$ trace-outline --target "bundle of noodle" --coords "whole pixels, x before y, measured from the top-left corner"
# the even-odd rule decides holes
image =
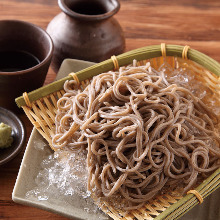
[[[88,189],[93,191],[100,197],[106,197],[119,196],[124,204],[124,210],[134,209],[141,206],[165,188],[174,188],[181,185],[185,192],[194,186],[199,179],[209,175],[220,166],[220,139],[217,127],[218,118],[200,99],[194,96],[190,90],[173,83],[171,79],[165,76],[164,71],[157,71],[151,68],[149,62],[144,66],[136,67],[135,62],[133,66],[121,67],[119,71],[103,73],[93,78],[90,84],[82,91],[78,89],[74,81],[67,81],[64,87],[66,94],[58,102],[58,111],[56,119],[56,134],[53,138],[53,147],[57,149],[65,146],[72,149],[82,149],[87,150],[88,184]]]

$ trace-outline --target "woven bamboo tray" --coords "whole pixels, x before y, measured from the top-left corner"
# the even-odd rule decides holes
[[[92,77],[106,71],[117,69],[121,66],[127,65],[132,63],[133,59],[137,60],[139,65],[142,65],[150,61],[153,68],[157,69],[163,64],[164,60],[176,69],[177,65],[186,66],[203,78],[213,93],[213,94],[220,98],[220,64],[211,58],[195,50],[191,49],[187,46],[169,45],[162,44],[160,45],[155,45],[142,48],[131,51],[112,58],[75,73],[73,73],[62,79],[54,82],[29,93],[24,93],[23,96],[17,98],[16,102],[19,107],[22,107],[29,119],[42,136],[46,139],[52,148],[51,139],[55,131],[55,124],[54,124],[57,108],[57,100],[64,94],[63,85],[65,81],[73,78],[84,88]],[[202,203],[203,199],[216,190],[220,185],[220,168],[195,189],[191,190],[183,197],[179,196],[178,193],[172,192],[158,196],[145,204],[141,209],[134,210],[127,214],[115,209],[106,203],[99,204],[102,210],[114,219],[121,219],[126,220],[137,219],[139,220],[144,219],[148,220],[153,219],[157,220],[168,219],[177,219],[196,205]]]

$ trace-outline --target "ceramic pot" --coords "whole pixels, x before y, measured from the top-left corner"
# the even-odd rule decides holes
[[[57,72],[60,65],[65,58],[71,58],[95,62],[99,62],[108,59],[113,55],[117,55],[124,52],[125,46],[125,41],[122,29],[117,20],[113,18],[113,15],[119,11],[120,7],[118,0],[58,0],[59,6],[63,12],[57,15],[49,24],[47,28],[47,31],[53,39],[55,49],[52,64],[53,69]]]
[[[52,57],[53,51],[53,44],[52,40],[48,34],[44,30],[37,26],[33,24],[24,21],[14,20],[1,20],[0,23],[0,92],[0,106],[17,112],[18,108],[15,102],[15,98],[22,95],[25,92],[29,92],[38,88],[42,86],[45,80]],[[34,57],[39,61],[34,64],[29,63],[30,59],[29,60],[30,56],[24,56],[21,54],[28,54]],[[25,64],[24,66],[21,64]],[[26,53],[19,53],[24,52]]]

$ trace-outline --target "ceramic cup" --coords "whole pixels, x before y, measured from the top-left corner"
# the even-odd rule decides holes
[[[15,103],[15,98],[22,95],[24,92],[28,92],[38,88],[42,86],[45,80],[52,57],[53,51],[53,43],[49,35],[44,30],[37,26],[33,24],[27,22],[15,20],[0,20],[0,106],[17,112],[18,108]]]

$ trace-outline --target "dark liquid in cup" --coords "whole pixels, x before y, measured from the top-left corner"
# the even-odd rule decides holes
[[[31,68],[31,67],[35,66],[40,63],[39,59],[33,55],[27,52],[23,51],[0,51],[0,72],[12,72],[19,71]]]
[[[96,15],[103,14],[107,12],[106,8],[101,4],[97,2],[84,1],[81,1],[77,2],[71,5],[70,9],[77,13],[87,15]]]

